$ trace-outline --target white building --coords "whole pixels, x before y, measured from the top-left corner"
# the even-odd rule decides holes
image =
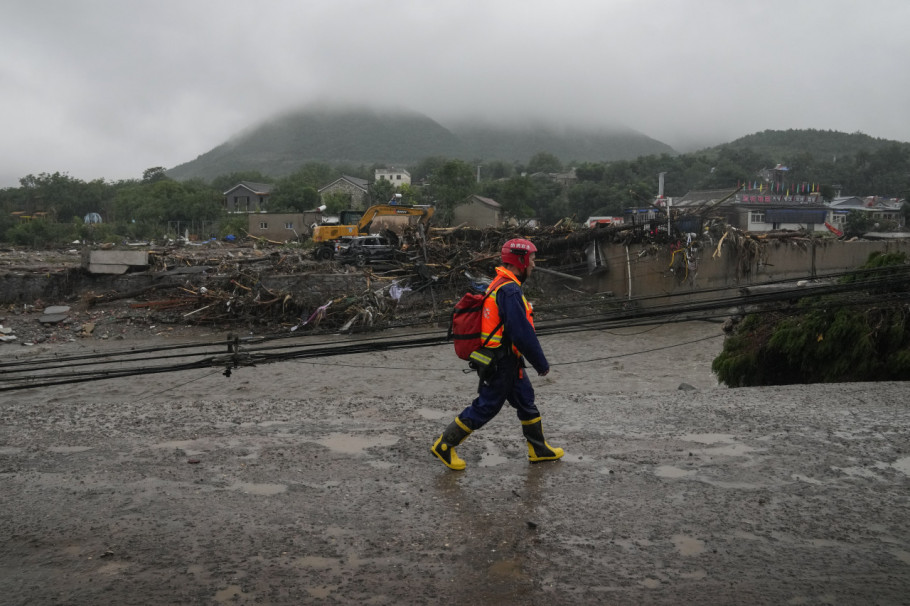
[[[853,196],[835,198],[827,205],[830,212],[830,222],[834,225],[841,228],[845,227],[847,214],[851,211],[856,211],[865,214],[875,222],[892,221],[901,224],[901,206],[905,200],[899,199],[889,199],[873,196],[863,197]]]
[[[386,168],[388,169],[376,169],[375,174],[375,181],[387,180],[391,181],[394,186],[399,187],[403,184],[411,185],[411,175],[406,169]]]

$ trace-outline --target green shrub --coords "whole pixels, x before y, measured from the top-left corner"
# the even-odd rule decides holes
[[[78,238],[78,233],[72,224],[51,222],[46,220],[34,220],[27,222],[22,222],[6,230],[5,241],[15,245],[37,248],[54,247],[60,247],[68,245],[74,240]]]
[[[731,387],[785,384],[895,380],[910,380],[910,314],[901,302],[872,296],[864,305],[848,305],[844,299],[831,295],[802,299],[794,312],[785,314],[780,312],[748,315],[726,340],[722,351],[712,363],[712,370],[721,382]],[[887,287],[890,292],[907,290],[906,255],[902,253],[876,254],[871,255],[863,270],[889,268],[880,272],[871,273],[864,271],[846,277],[843,281],[847,283],[879,278],[883,275],[902,278],[889,281]],[[884,290],[880,284],[875,287],[875,293]]]

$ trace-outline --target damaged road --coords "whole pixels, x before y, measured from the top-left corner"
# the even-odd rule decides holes
[[[720,325],[700,322],[551,336],[541,340],[554,368],[548,377],[533,379],[549,442],[567,449],[563,461],[529,466],[515,416],[507,409],[457,449],[469,467],[462,473],[447,470],[428,451],[434,437],[469,402],[476,382],[447,347],[373,353],[239,369],[228,379],[212,369],[16,392],[0,402],[0,591],[8,603],[230,604],[372,603],[527,604],[727,604],[904,603],[910,591],[910,415],[904,383],[851,384],[729,389],[718,387],[709,369],[722,344]],[[0,350],[2,356],[134,345],[129,338],[115,342],[84,341]]]

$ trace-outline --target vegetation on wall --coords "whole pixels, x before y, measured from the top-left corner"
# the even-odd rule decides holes
[[[882,296],[879,301],[862,305],[844,305],[843,300],[832,300],[830,296],[803,298],[794,313],[779,312],[747,315],[725,342],[723,352],[712,362],[712,369],[720,381],[731,387],[814,383],[894,380],[901,381],[910,380],[910,317],[905,306],[889,304],[889,298]],[[877,278],[886,280],[886,286],[878,286],[878,290],[896,291],[905,295],[909,291],[907,258],[904,253],[874,253],[864,267],[867,271],[847,276],[845,282]]]

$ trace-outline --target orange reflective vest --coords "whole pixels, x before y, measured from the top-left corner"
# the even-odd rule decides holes
[[[499,289],[504,285],[510,282],[520,284],[517,278],[508,270],[503,267],[496,267],[497,278],[492,281],[486,292],[488,296],[484,299],[481,326],[481,341],[485,343],[487,348],[495,348],[500,346],[503,338],[503,328],[496,299]],[[522,293],[522,298],[528,322],[533,326],[533,315],[531,306]],[[512,351],[518,356],[522,355],[513,344]]]

